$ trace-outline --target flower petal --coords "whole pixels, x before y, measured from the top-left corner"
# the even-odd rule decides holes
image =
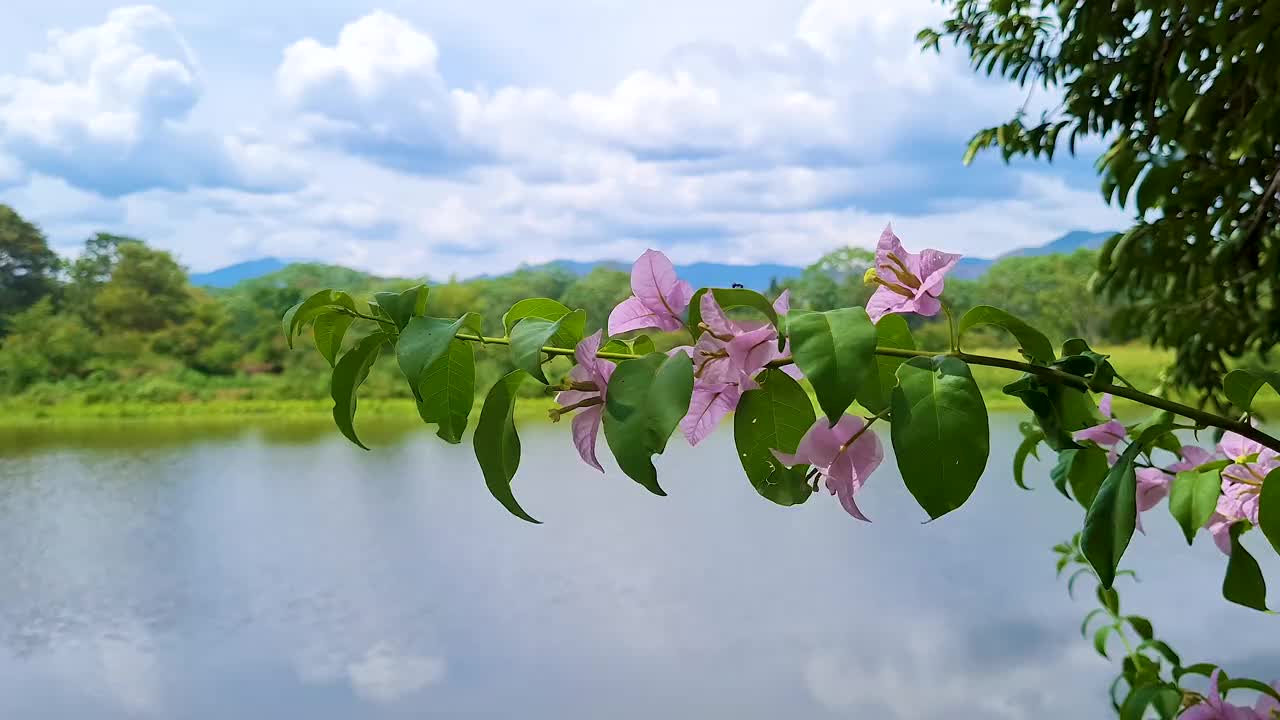
[[[932,249],[926,249],[920,254],[918,275],[921,281],[923,290],[936,297],[942,294],[944,286],[944,277],[958,262],[963,257],[959,254],[948,253]]]
[[[881,318],[888,314],[902,312],[901,308],[909,301],[907,297],[902,296],[883,286],[879,286],[869,299],[866,305],[866,310],[873,323],[878,323]]]
[[[741,394],[737,384],[723,383],[723,384],[695,386],[688,413],[680,422],[680,428],[691,446],[695,446],[715,431],[723,419],[736,408]]]
[[[666,255],[659,251],[650,249],[645,251],[632,267],[631,284],[633,292],[649,310],[659,317],[674,317],[687,308],[693,293],[692,286],[678,278],[674,267]]]
[[[603,405],[596,405],[580,410],[574,417],[572,423],[572,431],[573,441],[583,461],[602,472],[603,469],[596,456],[596,442],[601,422]]]
[[[1259,443],[1232,432],[1226,432],[1221,440],[1218,447],[1224,454],[1226,458],[1237,462],[1241,459],[1261,452],[1265,447]]]
[[[752,377],[764,368],[766,364],[778,357],[776,329],[771,325],[766,325],[754,330],[738,335],[725,346],[730,360],[736,369],[748,377]]]
[[[790,288],[784,290],[773,303],[773,308],[778,315],[786,315],[790,309]]]
[[[702,322],[706,324],[714,334],[724,336],[732,336],[738,334],[740,330],[724,313],[712,293],[708,292],[701,297],[699,309],[701,313]]]
[[[1074,432],[1071,437],[1078,442],[1090,441],[1102,447],[1107,448],[1113,447],[1127,437],[1127,430],[1123,424],[1115,420],[1110,420],[1105,423]]]
[[[1169,474],[1159,468],[1139,468],[1136,472],[1137,493],[1136,497],[1137,507],[1140,512],[1149,510],[1168,494],[1172,478]]]
[[[1109,393],[1104,393],[1098,404],[1099,411],[1104,417],[1109,419],[1114,418],[1114,414],[1112,410],[1113,396]]]
[[[658,328],[663,326],[659,316],[652,311],[637,297],[631,296],[615,307],[610,314],[608,321],[608,331],[611,336],[634,330],[646,328]]]

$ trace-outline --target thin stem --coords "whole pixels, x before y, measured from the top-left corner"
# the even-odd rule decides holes
[[[940,304],[947,317],[949,330],[950,340],[952,351],[958,353],[960,352],[959,337],[956,323],[954,315],[948,303],[943,300]]]
[[[957,358],[971,365],[994,367],[1032,374],[1047,382],[1071,387],[1088,392],[1108,393],[1188,418],[1205,427],[1217,427],[1240,435],[1280,452],[1280,440],[1243,421],[1231,419],[1161,397],[1142,392],[1133,388],[1104,383],[1091,384],[1086,379],[1055,368],[1004,358],[959,352],[942,352],[884,347],[876,347],[875,353],[882,356],[903,358],[948,356]],[[457,339],[488,344],[510,345],[510,338],[498,338],[459,333]],[[598,352],[597,357],[605,359],[625,360],[643,357],[637,354],[618,352]],[[545,346],[542,351],[552,355],[571,356],[575,353],[574,349]],[[772,361],[765,366],[777,369],[794,363],[790,357]],[[385,320],[355,313],[359,317],[385,323]]]

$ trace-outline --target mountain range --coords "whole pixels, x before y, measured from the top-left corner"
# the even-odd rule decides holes
[[[700,262],[677,266],[678,274],[696,287],[728,287],[736,283],[752,289],[766,290],[774,279],[780,280],[801,275],[802,267],[774,264],[735,265],[731,264]],[[1006,258],[1060,253],[1067,254],[1083,248],[1098,249],[1114,232],[1090,232],[1076,229],[1044,245],[1020,248],[991,259],[963,257],[953,272],[954,277],[965,279],[978,279],[996,262]],[[296,261],[267,257],[242,262],[208,272],[191,274],[191,281],[194,285],[215,288],[226,288],[285,269]],[[626,270],[630,264],[622,261],[588,261],[558,260],[524,268],[531,270],[543,270],[557,267],[581,277],[598,267]]]

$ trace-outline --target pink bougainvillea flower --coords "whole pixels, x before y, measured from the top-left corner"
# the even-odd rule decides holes
[[[869,521],[856,505],[854,497],[883,459],[883,450],[879,438],[867,429],[865,419],[847,414],[832,428],[823,416],[818,419],[802,438],[794,455],[772,450],[775,457],[786,466],[809,465],[818,470],[831,494],[836,495],[845,511],[859,520]]]
[[[1219,454],[1194,445],[1184,445],[1179,452],[1181,460],[1168,468],[1174,474],[1187,471],[1192,471],[1219,458]]]
[[[1098,404],[1098,409],[1103,416],[1109,419],[1115,417],[1112,409],[1113,397],[1110,393],[1104,393]]]
[[[1261,717],[1251,708],[1233,705],[1222,698],[1219,692],[1218,677],[1220,671],[1214,670],[1211,676],[1209,688],[1204,701],[1189,708],[1179,716],[1180,720],[1257,720]]]
[[[575,349],[575,358],[577,363],[568,376],[571,385],[594,385],[595,389],[568,389],[557,394],[555,400],[562,407],[552,411],[552,419],[557,421],[560,415],[577,411],[571,425],[573,441],[583,461],[603,472],[596,455],[596,445],[603,412],[603,404],[606,396],[608,383],[615,368],[614,364],[596,356],[602,341],[602,332],[598,331],[579,342]]]
[[[1225,433],[1217,449],[1233,463],[1222,470],[1222,493],[1218,506],[1218,513],[1233,520],[1245,520],[1256,525],[1259,521],[1260,496],[1263,482],[1272,471],[1280,467],[1280,454],[1258,443],[1235,433]]]
[[[1141,513],[1151,509],[1167,496],[1173,479],[1173,475],[1159,468],[1151,467],[1145,467],[1136,469],[1136,484],[1137,488],[1136,501],[1139,514],[1135,521],[1137,529],[1144,532],[1141,521]]]
[[[878,287],[867,303],[866,309],[873,323],[889,313],[914,313],[925,316],[935,316],[942,309],[939,297],[944,290],[944,275],[955,266],[962,256],[930,249],[917,254],[907,252],[893,231],[891,225],[886,225],[877,246],[875,267],[866,273],[864,280]]]
[[[1109,420],[1103,423],[1074,432],[1072,436],[1076,442],[1092,442],[1103,448],[1113,448],[1127,438],[1127,431],[1122,422],[1115,420]]]
[[[786,349],[779,351],[777,345],[778,336],[775,326],[764,322],[748,323],[729,319],[710,292],[700,299],[701,322],[708,327],[694,346],[676,348],[671,352],[684,352],[694,360],[695,384],[688,414],[681,420],[680,429],[691,445],[696,445],[710,435],[724,418],[735,409],[744,392],[759,387],[753,378],[771,362],[788,356]],[[775,310],[785,313],[789,308],[789,295],[785,291],[774,304]]]
[[[608,330],[610,335],[646,328],[656,328],[667,331],[678,330],[683,324],[680,314],[687,308],[693,294],[693,287],[687,282],[679,279],[671,262],[662,252],[649,249],[634,263],[631,274],[631,287],[634,294],[614,308],[609,317]]]
[[[1231,555],[1231,546],[1230,531],[1232,526],[1240,520],[1226,517],[1216,510],[1206,523],[1205,527],[1209,532],[1216,546],[1226,555]],[[1220,498],[1219,509],[1223,506]]]

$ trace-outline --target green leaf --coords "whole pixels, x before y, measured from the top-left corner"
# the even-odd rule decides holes
[[[450,344],[461,330],[468,329],[475,334],[480,334],[481,320],[477,313],[470,312],[456,319],[425,317],[413,317],[400,334],[396,349],[398,363],[418,402],[423,399],[422,383],[428,369],[448,353]]]
[[[315,318],[313,326],[313,336],[316,347],[322,356],[327,360],[331,367],[335,365],[347,330],[354,320],[353,316],[332,312],[325,312]]]
[[[1263,482],[1259,500],[1259,527],[1276,551],[1280,554],[1280,468],[1271,471]]]
[[[1156,683],[1141,686],[1132,690],[1121,707],[1119,713],[1120,720],[1143,720],[1148,707],[1154,707],[1160,718],[1172,718],[1180,708],[1182,696],[1180,689],[1175,686],[1165,683]]]
[[[422,315],[425,311],[429,289],[424,285],[417,285],[400,293],[388,292],[375,293],[374,297],[375,301],[393,321],[398,329],[403,331],[413,317]]]
[[[543,347],[553,343],[553,338],[563,336],[565,325],[575,328],[585,327],[586,312],[582,310],[576,310],[554,321],[533,317],[526,317],[517,323],[510,336],[510,345],[512,364],[516,367],[524,370],[539,382],[545,385],[548,381],[543,371]],[[574,340],[568,347],[573,347],[578,341]],[[578,334],[580,339],[581,330]]]
[[[897,384],[896,371],[906,358],[877,354],[874,359],[877,368],[878,382],[867,381],[862,384],[856,396],[857,401],[871,413],[880,413],[889,407],[893,389]],[[898,314],[887,314],[876,325],[876,343],[878,347],[915,350],[916,346],[905,318]]]
[[[1226,673],[1221,671],[1219,667],[1210,663],[1198,663],[1185,667],[1175,668],[1174,673],[1175,679],[1180,682],[1182,677],[1189,675],[1199,675],[1207,678],[1211,677],[1215,670],[1220,671],[1220,682],[1228,680]]]
[[[1119,595],[1114,589],[1108,588],[1104,588],[1099,585],[1096,589],[1097,600],[1102,607],[1106,609],[1108,613],[1114,617],[1118,617],[1120,608],[1119,601]]]
[[[1096,608],[1087,613],[1081,624],[1080,633],[1082,638],[1087,636],[1089,625],[1094,618],[1105,613],[1105,610],[1101,608]]]
[[[359,439],[354,428],[354,419],[357,407],[357,390],[367,378],[371,368],[379,356],[382,346],[391,338],[384,332],[375,332],[362,339],[335,364],[331,379],[331,395],[334,401],[333,417],[340,431],[350,440],[361,448],[368,449]]]
[[[668,439],[688,410],[694,382],[691,358],[682,352],[669,357],[661,353],[653,353],[640,358],[620,362],[611,378],[604,411],[603,426],[606,440],[620,468],[630,477],[655,494],[666,495],[657,481],[657,474],[651,457],[664,451]]]
[[[420,383],[422,398],[417,404],[419,414],[425,422],[438,424],[437,435],[447,442],[454,444],[460,443],[474,402],[475,384],[474,350],[471,342],[454,340],[448,345],[448,352],[427,368]]]
[[[493,496],[512,514],[531,523],[539,522],[524,511],[513,495],[511,484],[519,466],[521,454],[521,445],[514,421],[515,403],[519,387],[527,377],[527,373],[517,369],[500,379],[490,390],[483,404],[473,438],[473,446],[487,487]]]
[[[1163,641],[1148,638],[1139,644],[1136,649],[1139,652],[1148,649],[1154,650],[1161,655],[1171,664],[1175,667],[1181,666],[1181,659],[1179,655]]]
[[[1154,630],[1151,622],[1147,619],[1140,616],[1132,615],[1125,618],[1136,634],[1144,641],[1151,641],[1154,635]]]
[[[779,369],[769,369],[757,377],[759,388],[743,393],[734,416],[735,443],[741,464],[753,487],[764,497],[780,505],[788,506],[804,503],[813,493],[806,479],[809,466],[799,466],[789,469],[780,463],[770,450],[775,449],[785,453],[794,453],[800,440],[815,421],[815,414],[808,395],[798,382]]]
[[[891,437],[899,469],[910,492],[931,518],[937,518],[961,506],[972,493],[985,468],[989,450],[989,426],[984,400],[967,364],[955,357],[940,356],[931,358],[913,358],[898,369],[899,384],[893,391]]]
[[[1080,577],[1094,577],[1091,569],[1087,568],[1081,568],[1073,573],[1068,580],[1068,592],[1069,598],[1074,599],[1074,585]]]
[[[1025,374],[1018,380],[1002,388],[1004,393],[1018,398],[1031,410],[1044,434],[1046,443],[1054,452],[1081,447],[1072,438],[1071,433],[1104,422],[1088,392],[1073,387],[1043,384],[1035,375]]]
[[[1260,568],[1256,561],[1240,543],[1239,536],[1249,528],[1248,523],[1240,522],[1231,527],[1231,553],[1224,578],[1222,593],[1225,599],[1231,602],[1260,611],[1266,611],[1266,584]]]
[[[344,292],[327,289],[317,292],[285,312],[282,321],[283,330],[289,347],[293,349],[293,340],[300,332],[302,328],[322,314],[343,309],[355,312],[356,306],[350,295]]]
[[[657,351],[653,339],[646,335],[640,335],[632,340],[631,352],[638,355],[647,355]]]
[[[575,312],[566,306],[554,300],[546,298],[532,298],[519,301],[513,305],[503,317],[504,332],[510,338],[513,330],[521,320],[528,318],[536,318],[551,322],[559,321]],[[574,348],[584,335],[586,322],[585,311],[577,311],[582,314],[563,321],[560,326],[560,331],[545,343],[557,347]],[[618,350],[613,351],[630,352],[630,350]]]
[[[1001,328],[1013,335],[1021,345],[1020,350],[1029,361],[1046,365],[1054,361],[1055,357],[1052,344],[1046,336],[1020,319],[996,307],[979,305],[966,312],[959,322],[958,334],[962,336],[969,329],[984,325],[993,325]]]
[[[1051,472],[1055,484],[1061,492],[1065,485],[1069,485],[1073,497],[1088,511],[1108,473],[1107,453],[1097,448],[1083,448],[1076,450],[1065,450],[1059,454],[1059,462]]]
[[[1128,446],[1104,481],[1086,515],[1081,541],[1082,552],[1105,588],[1112,588],[1118,565],[1131,539],[1137,518],[1135,460],[1142,448],[1141,442],[1134,442]]]
[[[1096,651],[1103,657],[1109,659],[1106,649],[1106,641],[1114,628],[1110,625],[1105,625],[1096,629],[1093,639],[1093,644]]]
[[[788,326],[794,360],[814,389],[818,402],[832,425],[838,422],[855,398],[858,391],[865,383],[876,382],[876,329],[862,307],[854,307],[821,312],[793,311],[788,316]]]
[[[1014,480],[1017,486],[1025,490],[1032,490],[1025,484],[1024,477],[1025,463],[1029,456],[1039,457],[1037,448],[1044,438],[1043,432],[1037,430],[1034,434],[1026,435],[1015,452],[1013,467]]]
[[[1280,372],[1237,369],[1226,374],[1223,383],[1224,393],[1234,406],[1245,412],[1251,411],[1252,402],[1257,392],[1265,384],[1270,385],[1275,392],[1280,393]]]
[[[1169,502],[1170,512],[1181,528],[1188,543],[1192,543],[1196,534],[1208,521],[1214,512],[1221,493],[1221,479],[1217,472],[1184,471],[1178,473],[1170,491]]]
[[[698,326],[702,323],[701,312],[701,298],[710,291],[722,310],[727,311],[733,308],[744,307],[754,309],[762,315],[782,333],[777,313],[772,304],[766,297],[755,291],[746,289],[702,288],[695,292],[691,299],[688,309],[688,326],[695,342],[704,331]]]
[[[1246,678],[1236,678],[1227,680],[1219,683],[1219,688],[1220,692],[1225,693],[1231,690],[1240,689],[1245,689],[1257,692],[1263,694],[1280,701],[1280,692],[1274,687],[1260,681]]]

